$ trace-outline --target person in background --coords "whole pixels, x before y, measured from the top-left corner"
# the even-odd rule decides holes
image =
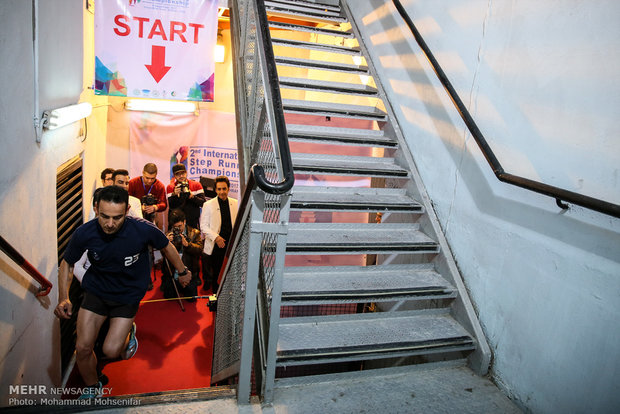
[[[90,266],[90,262],[88,259],[88,251],[85,251],[78,261],[74,265],[73,270],[73,274],[80,283],[81,283],[84,275]],[[93,193],[92,210],[88,220],[91,220],[96,217],[95,211],[97,207],[99,196],[99,194],[104,187],[98,187]]]
[[[176,209],[171,211],[169,218],[169,230],[167,237],[178,252],[182,259],[186,267],[190,269],[193,277],[189,284],[184,287],[179,285],[174,267],[165,258],[162,268],[162,289],[165,298],[172,298],[176,297],[176,293],[174,283],[176,283],[181,297],[197,296],[197,288],[200,284],[199,273],[199,268],[200,259],[204,244],[200,231],[186,224],[186,216],[182,210]],[[197,299],[187,299],[192,302]]]
[[[157,212],[163,212],[167,207],[166,190],[164,184],[157,179],[157,166],[152,163],[147,163],[143,168],[142,176],[133,178],[129,182],[128,191],[130,195],[136,197],[141,201],[143,218],[155,223],[155,217]],[[157,226],[162,228],[161,224]]]
[[[127,170],[123,169],[116,169],[112,175],[113,185],[120,187],[128,191],[129,183],[129,174]],[[135,197],[130,195],[129,198],[129,204],[130,208],[127,215],[134,217],[142,218],[142,210],[141,203],[139,199]]]
[[[163,230],[164,226],[163,221],[163,217],[156,213],[165,211],[167,207],[166,191],[163,183],[157,179],[157,166],[153,163],[146,163],[143,168],[142,176],[129,180],[129,185],[128,189],[129,195],[133,196],[139,199],[141,203],[141,209],[143,218],[154,223],[159,229]],[[151,263],[158,267],[161,263],[162,258],[159,251],[153,251],[151,255]],[[149,290],[153,288],[153,283],[149,284]]]
[[[114,171],[114,169],[110,168],[106,168],[101,172],[100,179],[101,177],[101,182],[103,187],[114,184],[113,183],[112,178],[112,175]]]
[[[96,207],[97,219],[86,222],[74,232],[61,261],[58,276],[58,304],[53,312],[58,318],[70,319],[73,308],[68,295],[73,266],[86,250],[91,263],[82,280],[82,286],[85,292],[77,320],[76,360],[79,371],[86,386],[80,398],[95,398],[101,395],[103,384],[97,370],[97,358],[93,350],[100,328],[106,319],[110,318],[110,326],[103,343],[103,351],[107,358],[131,358],[136,352],[138,345],[134,320],[140,301],[145,295],[150,278],[149,247],[160,249],[177,272],[182,286],[189,284],[192,276],[174,247],[159,229],[144,219],[127,217],[128,205],[128,192],[118,186],[106,186],[97,194]]]
[[[166,190],[171,214],[174,209],[179,209],[183,211],[186,219],[187,225],[195,229],[199,229],[199,223],[201,208],[206,201],[206,197],[202,185],[198,182],[187,178],[187,173],[185,165],[179,163],[174,165],[172,169],[174,176]]]
[[[205,203],[200,217],[200,228],[205,237],[203,261],[203,274],[204,284],[203,289],[207,290],[212,287],[214,293],[218,290],[218,278],[225,255],[226,250],[232,234],[232,230],[237,216],[238,204],[237,200],[228,196],[230,188],[230,183],[227,177],[223,176],[219,176],[215,178],[215,190],[218,196],[210,200]]]

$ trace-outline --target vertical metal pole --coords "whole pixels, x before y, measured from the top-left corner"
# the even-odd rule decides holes
[[[243,328],[241,346],[241,352],[237,398],[239,404],[248,404],[250,400],[253,345],[254,334],[255,330],[255,319],[256,301],[260,263],[262,237],[262,233],[252,231],[253,223],[262,223],[263,217],[264,203],[261,202],[262,197],[256,197],[257,190],[252,192],[251,203],[251,213],[250,234],[248,250],[248,259],[245,289],[245,298],[243,320]]]
[[[266,369],[263,394],[264,398],[264,402],[269,403],[273,401],[273,391],[275,380],[277,349],[277,345],[279,337],[279,326],[281,302],[283,275],[285,263],[288,226],[291,198],[290,194],[281,196],[280,225],[287,230],[278,234],[277,239],[276,254],[276,258],[274,266],[274,278],[272,292],[269,334]]]

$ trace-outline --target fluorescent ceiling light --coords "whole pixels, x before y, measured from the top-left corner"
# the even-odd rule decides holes
[[[194,113],[197,109],[195,102],[179,101],[155,100],[144,99],[131,99],[125,102],[125,109],[135,111],[158,112],[187,113]]]
[[[217,44],[215,47],[214,52],[215,56],[214,57],[214,61],[217,63],[223,63],[225,60],[225,46],[223,45]]]
[[[48,117],[47,121],[43,126],[50,130],[53,130],[80,120],[89,116],[92,112],[92,105],[89,103],[79,103],[81,104],[73,105],[45,112],[47,112]]]
[[[223,40],[223,36],[221,32],[222,31],[218,29],[217,38],[217,40],[214,51],[214,61],[217,63],[223,63],[225,60],[225,53],[226,51],[225,46]]]

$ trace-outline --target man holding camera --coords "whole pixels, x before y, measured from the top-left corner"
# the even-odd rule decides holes
[[[166,190],[171,213],[175,209],[179,209],[184,212],[187,224],[192,228],[199,229],[200,210],[206,199],[202,185],[198,182],[187,178],[187,173],[185,165],[179,163],[174,165],[172,169],[174,177],[171,181]]]
[[[184,286],[179,283],[179,278],[174,266],[166,259],[162,269],[162,288],[165,298],[171,298],[176,297],[175,283],[181,297],[197,296],[197,288],[200,284],[200,279],[198,276],[200,259],[203,248],[204,242],[201,236],[200,231],[186,224],[186,216],[182,210],[176,209],[170,211],[169,218],[169,230],[167,236],[171,244],[175,247],[181,258],[185,266],[191,271],[192,277],[191,281]],[[188,299],[191,303],[197,299]]]
[[[167,207],[166,190],[164,184],[157,179],[157,166],[152,163],[148,163],[143,167],[142,177],[136,177],[130,180],[128,189],[129,195],[136,197],[141,200],[143,218],[155,223],[156,213],[164,211]],[[160,229],[162,224],[156,223]]]

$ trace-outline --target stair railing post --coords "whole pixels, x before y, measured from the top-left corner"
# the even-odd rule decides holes
[[[250,400],[253,347],[256,307],[256,302],[260,264],[262,237],[262,232],[260,226],[263,220],[264,202],[262,202],[263,197],[256,197],[258,190],[253,190],[251,200],[250,235],[249,239],[247,271],[246,276],[246,287],[241,286],[240,289],[245,291],[243,322],[243,330],[241,344],[241,353],[239,373],[239,379],[237,391],[237,399],[239,404],[248,404]],[[257,231],[256,227],[260,227]]]
[[[288,229],[288,223],[291,201],[291,194],[281,196],[280,202],[280,221],[277,230],[273,284],[271,292],[271,299],[269,325],[269,332],[266,368],[263,393],[264,402],[269,403],[273,401],[273,390],[275,383],[275,377],[277,353],[277,345],[279,337],[279,329],[283,276],[285,264]]]

